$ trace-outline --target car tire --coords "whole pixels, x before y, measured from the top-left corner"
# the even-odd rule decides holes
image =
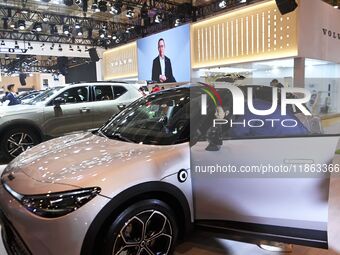
[[[14,158],[29,148],[32,147],[40,142],[38,137],[33,131],[28,128],[15,128],[8,130],[1,138],[0,144],[3,157],[7,160],[10,160]]]
[[[125,254],[138,255],[161,254],[168,255],[173,253],[177,239],[178,231],[178,227],[175,215],[172,209],[165,203],[157,199],[148,199],[136,203],[130,206],[113,219],[113,222],[108,230],[104,240],[102,255],[114,255]]]

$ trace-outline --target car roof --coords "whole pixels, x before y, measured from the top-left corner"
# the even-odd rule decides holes
[[[203,88],[206,88],[206,85],[208,85],[212,86],[213,85],[211,84],[202,83],[196,82],[198,83],[189,83],[174,87],[169,88],[164,90],[163,91],[174,91],[179,89],[184,90],[188,90],[199,91]],[[243,91],[245,91],[250,87],[255,89],[256,93],[271,93],[272,91],[272,87],[271,86],[261,85],[248,84],[246,85],[242,85],[240,86],[234,85],[239,88]],[[213,86],[216,90],[219,91],[228,88],[223,87],[223,83],[218,82],[219,86]],[[226,83],[224,84],[229,84],[230,86],[230,83]],[[161,93],[162,91],[159,91],[161,92],[157,92],[157,93]]]
[[[85,86],[92,85],[98,85],[105,86],[120,85],[125,87],[126,86],[135,86],[135,84],[132,84],[120,82],[110,82],[103,81],[99,82],[88,82],[80,83],[66,84],[67,87],[74,86],[74,87],[81,86],[87,85]]]

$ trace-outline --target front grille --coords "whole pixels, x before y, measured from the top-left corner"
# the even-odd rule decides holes
[[[9,255],[32,255],[14,228],[1,211],[0,210],[1,228],[1,232],[4,244],[5,247],[8,254]]]

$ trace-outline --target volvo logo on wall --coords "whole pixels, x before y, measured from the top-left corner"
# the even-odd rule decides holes
[[[112,67],[121,66],[125,65],[130,64],[132,63],[132,59],[130,58],[127,59],[117,60],[115,62],[111,63]]]
[[[323,34],[325,36],[327,36],[334,39],[339,39],[340,41],[340,33],[324,28],[322,28]]]

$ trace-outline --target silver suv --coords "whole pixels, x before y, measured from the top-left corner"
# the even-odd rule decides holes
[[[133,84],[102,82],[93,82],[56,87],[46,91],[35,98],[27,104],[7,107],[0,107],[0,147],[2,156],[8,159],[14,158],[27,149],[45,140],[75,131],[88,130],[94,129],[99,127],[113,115],[138,98],[143,95]]]
[[[335,225],[330,223],[333,216],[328,217],[328,212],[339,216],[339,211],[328,209],[332,204],[328,201],[329,179],[319,178],[279,178],[275,175],[245,175],[235,177],[232,172],[221,175],[206,173],[202,167],[208,162],[210,166],[222,159],[239,170],[246,166],[255,166],[260,164],[304,166],[315,164],[327,165],[332,160],[340,135],[311,135],[293,115],[289,117],[297,121],[297,127],[293,129],[278,128],[270,132],[267,127],[254,131],[248,136],[242,127],[239,133],[225,125],[217,132],[210,132],[216,114],[214,100],[207,99],[207,114],[201,113],[201,95],[206,87],[180,87],[159,92],[137,100],[110,120],[97,131],[74,134],[45,142],[21,154],[7,166],[2,175],[0,187],[0,216],[3,240],[9,254],[32,255],[146,255],[156,254],[171,255],[178,238],[183,238],[192,227],[230,236],[293,243],[326,248],[334,240],[340,239],[327,228]],[[219,92],[223,111],[232,110],[231,95],[224,89]],[[272,88],[257,88],[257,106],[265,106],[266,92]],[[277,119],[275,112],[270,118]]]

